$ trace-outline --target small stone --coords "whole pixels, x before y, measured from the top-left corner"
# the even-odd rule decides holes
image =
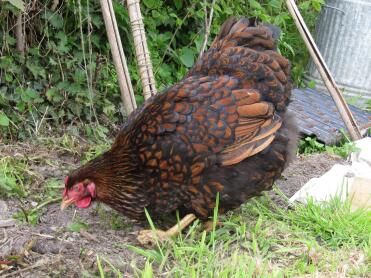
[[[42,227],[40,230],[40,233],[45,234],[53,233],[55,231],[50,227],[44,226],[46,227]]]
[[[32,251],[42,254],[52,253],[53,254],[57,254],[61,252],[61,250],[66,248],[68,244],[66,246],[66,244],[59,241],[53,240],[40,240],[36,242],[36,244],[32,247]]]
[[[37,202],[31,201],[31,206],[33,207],[35,207],[39,204]]]
[[[0,228],[12,227],[16,225],[17,223],[18,222],[14,219],[0,219]]]
[[[5,202],[5,201],[0,200],[0,219],[6,218],[5,217],[5,215],[8,211],[8,207],[6,203]]]

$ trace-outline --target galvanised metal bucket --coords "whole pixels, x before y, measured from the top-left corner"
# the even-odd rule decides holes
[[[371,98],[371,0],[327,0],[321,11],[316,27],[315,40],[324,59],[340,88],[344,91],[345,95],[360,97],[364,101]],[[315,81],[315,86],[318,90],[328,92],[313,62],[311,60],[308,66],[309,73],[305,77],[306,81]]]

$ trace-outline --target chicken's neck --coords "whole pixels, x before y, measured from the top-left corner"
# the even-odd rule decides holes
[[[84,179],[88,179],[95,183],[97,195],[97,200],[107,204],[118,210],[125,212],[137,203],[140,202],[143,193],[144,174],[139,165],[136,151],[127,146],[121,146],[117,146],[105,153],[92,160],[77,170],[73,175],[78,176]]]

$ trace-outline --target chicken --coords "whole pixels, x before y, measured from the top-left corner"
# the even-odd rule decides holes
[[[62,204],[63,208],[73,203],[78,207],[85,208],[94,200],[103,202],[133,219],[143,219],[145,207],[153,218],[178,210],[187,215],[180,223],[182,229],[197,218],[205,221],[213,212],[218,192],[220,197],[219,214],[235,208],[250,198],[270,189],[287,164],[295,150],[296,138],[296,127],[286,110],[291,95],[290,68],[289,61],[277,53],[276,47],[279,30],[276,26],[258,24],[255,20],[233,18],[226,21],[209,49],[179,83],[152,97],[140,108],[133,112],[118,134],[110,150],[74,171],[66,178]],[[179,233],[178,225],[167,232],[159,231],[154,235],[164,238]],[[150,231],[144,231],[139,238],[142,242],[154,236]]]

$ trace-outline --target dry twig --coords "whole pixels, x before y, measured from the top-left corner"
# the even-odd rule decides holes
[[[86,230],[82,229],[81,228],[80,233],[81,235],[87,239],[91,241],[93,241],[97,243],[101,242],[93,235],[87,232]]]
[[[10,273],[6,274],[3,275],[2,278],[11,277],[20,277],[16,275],[18,275],[27,271],[37,268],[45,266],[50,266],[55,264],[62,260],[61,259],[60,257],[57,257],[57,259],[45,258],[43,258],[39,260],[34,264],[30,266],[26,267]]]
[[[208,38],[210,34],[210,30],[213,17],[214,8],[215,0],[212,1],[209,14],[209,19],[207,16],[207,9],[206,5],[207,1],[205,0],[204,0],[205,20],[205,29],[204,40],[200,51],[199,58],[202,57],[203,54],[206,48],[207,42],[208,42]]]
[[[357,140],[362,138],[360,131],[354,118],[332,75],[327,66],[312,37],[297,7],[294,0],[286,0],[286,3],[290,12],[299,31],[316,66],[329,92],[332,97],[349,133],[352,140]]]

